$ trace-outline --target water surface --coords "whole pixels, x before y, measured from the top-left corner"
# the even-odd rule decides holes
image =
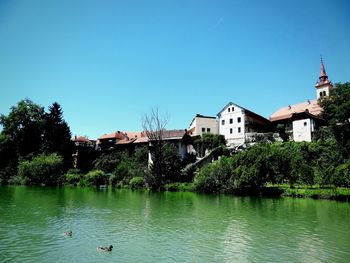
[[[208,195],[191,193],[154,193],[123,190],[100,190],[85,188],[58,188],[4,186],[0,188],[0,262],[350,262],[350,203],[322,200],[282,198],[278,199]],[[111,253],[101,253],[96,250],[97,246],[111,244],[115,247]],[[63,231],[73,230],[73,237],[63,237]]]

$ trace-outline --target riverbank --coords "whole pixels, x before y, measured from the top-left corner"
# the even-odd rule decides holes
[[[237,189],[229,193],[231,194],[241,196],[248,196],[283,197],[305,198],[322,199],[336,200],[343,201],[350,201],[350,188],[339,187],[335,188],[330,187],[308,186],[296,186],[292,188],[288,185],[269,185],[271,186],[264,187],[257,189],[247,188]],[[175,191],[186,192],[196,192],[194,183],[173,183],[165,185],[165,190],[175,192]]]

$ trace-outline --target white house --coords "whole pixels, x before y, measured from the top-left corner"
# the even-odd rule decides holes
[[[309,100],[305,102],[300,103],[283,107],[278,110],[270,116],[270,121],[276,125],[281,124],[285,126],[287,132],[291,133],[292,137],[294,141],[306,141],[310,142],[312,138],[312,134],[319,126],[324,124],[324,120],[319,117],[318,116],[322,113],[322,109],[318,103],[318,99],[324,96],[328,96],[330,92],[333,88],[332,82],[328,80],[328,77],[322,60],[321,58],[321,63],[320,76],[315,86],[316,90],[316,100]]]
[[[192,120],[189,127],[188,132],[191,136],[200,136],[206,133],[218,134],[218,122],[216,118],[217,117],[206,116],[202,116],[204,115],[197,114]]]
[[[217,115],[219,123],[219,134],[223,135],[227,141],[228,145],[234,146],[244,144],[248,140],[250,136],[257,133],[266,132],[270,130],[271,126],[269,120],[251,111],[232,102],[229,102]]]

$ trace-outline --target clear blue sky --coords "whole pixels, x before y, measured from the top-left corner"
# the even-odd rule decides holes
[[[76,0],[0,0],[0,113],[8,114],[10,107],[26,97],[47,108],[54,101],[60,103],[64,111],[64,117],[70,126],[73,135],[88,135],[91,139],[116,130],[141,131],[141,117],[153,107],[158,107],[161,112],[168,113],[170,117],[168,128],[186,128],[196,113],[215,116],[230,100],[267,118],[281,106],[314,99],[316,95],[314,85],[319,76],[320,58],[322,53],[329,79],[334,82],[350,82],[350,2],[346,0],[240,1],[229,0],[225,1],[159,0],[136,1]]]

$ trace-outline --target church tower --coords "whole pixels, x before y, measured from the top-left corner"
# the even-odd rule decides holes
[[[321,63],[320,74],[319,79],[315,86],[316,88],[317,95],[317,99],[321,99],[320,98],[325,96],[329,96],[329,92],[333,89],[333,85],[331,81],[328,80],[328,77],[326,73],[325,66],[324,66],[322,58],[321,59]]]

